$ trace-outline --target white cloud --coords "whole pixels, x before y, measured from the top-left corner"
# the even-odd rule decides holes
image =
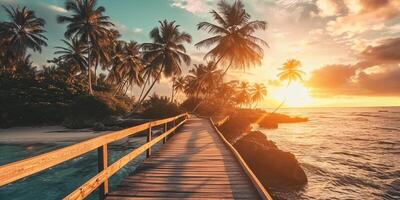
[[[172,2],[171,6],[174,7],[180,8],[187,11],[188,12],[190,12],[194,14],[202,14],[207,13],[210,9],[210,5],[208,4],[214,1],[212,0],[172,0]]]
[[[143,31],[143,29],[139,28],[134,28],[133,31],[135,33],[142,33]]]
[[[317,0],[316,3],[316,4],[320,11],[318,14],[319,16],[323,17],[334,16],[339,15],[342,10],[342,8],[340,2],[341,1],[333,0]]]
[[[143,33],[143,29],[139,28],[130,28],[125,25],[118,22],[114,22],[114,24],[116,28],[120,33],[122,35],[136,34],[140,34]]]
[[[61,7],[54,5],[49,4],[48,7],[50,9],[56,12],[61,13],[66,13],[69,12],[65,9]]]

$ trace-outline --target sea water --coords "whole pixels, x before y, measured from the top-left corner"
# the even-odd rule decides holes
[[[293,153],[299,161],[308,176],[308,184],[303,187],[293,188],[271,188],[270,193],[285,199],[400,199],[400,108],[393,107],[391,108],[321,108],[283,109],[278,111],[283,113],[308,117],[309,121],[304,123],[280,124],[278,129],[261,129],[268,139],[274,141],[280,149]]]
[[[309,182],[305,186],[293,188],[270,188],[269,192],[285,199],[400,199],[400,108],[312,108],[307,109],[282,109],[278,112],[308,117],[309,121],[304,123],[280,124],[278,129],[262,129],[268,138],[276,143],[279,148],[294,154],[307,174]],[[76,158],[32,176],[0,188],[0,199],[9,200],[60,199],[74,190],[97,173],[97,153],[94,151]],[[58,144],[0,145],[0,165],[15,161],[69,145],[65,143]],[[109,156],[112,162],[144,143],[146,138],[138,138],[129,145],[115,145],[110,147]],[[146,157],[142,155],[130,163],[110,179],[110,189],[114,188],[122,178],[133,172]],[[88,199],[97,199],[96,192]]]
[[[61,199],[73,191],[98,173],[97,154],[97,149],[78,157],[70,160],[39,173],[20,180],[0,188],[0,200],[46,200]],[[0,165],[2,165],[47,152],[70,145],[72,143],[54,143],[50,144],[20,144],[16,145],[4,144],[0,144]],[[130,138],[128,146],[126,142],[121,144],[112,144],[108,146],[109,164],[111,164],[134,149],[145,143],[146,139],[145,137]],[[142,155],[130,162],[110,178],[109,185],[111,190],[117,186],[122,179],[132,173],[145,158],[144,152]],[[98,199],[98,191],[94,191],[87,199]],[[161,146],[158,143],[154,148],[154,152]]]

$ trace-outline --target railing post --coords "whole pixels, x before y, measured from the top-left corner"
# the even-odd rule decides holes
[[[177,126],[176,125],[176,117],[173,121],[173,127]],[[176,128],[173,132],[174,135],[176,132]]]
[[[167,123],[168,125],[167,121],[164,125],[164,133],[168,131],[168,127]],[[163,139],[163,143],[164,145],[167,141],[167,137],[166,135]]]
[[[104,145],[98,148],[98,171],[100,172],[104,170],[108,167],[108,149],[107,144],[104,144]],[[108,176],[107,179],[100,185],[99,198],[101,200],[105,199],[106,196],[108,192]]]
[[[149,126],[147,138],[147,142],[150,142],[152,139],[152,126],[150,122]],[[151,147],[149,147],[146,151],[146,156],[148,159],[151,155]]]

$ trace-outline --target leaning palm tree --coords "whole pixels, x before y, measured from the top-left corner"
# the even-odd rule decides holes
[[[91,76],[91,71],[93,52],[97,53],[102,51],[102,42],[105,41],[110,34],[110,28],[115,25],[109,21],[109,17],[103,15],[105,8],[101,6],[97,7],[96,0],[66,0],[65,7],[72,15],[70,16],[59,16],[57,19],[59,23],[68,23],[67,28],[65,35],[66,38],[78,37],[82,41],[87,43],[88,47],[87,58],[88,62],[87,63],[89,90],[90,94],[93,94]]]
[[[303,81],[302,76],[306,74],[303,71],[299,70],[299,67],[301,67],[301,62],[298,60],[294,59],[290,59],[286,62],[284,63],[282,68],[280,68],[281,72],[278,75],[279,79],[282,81],[287,81],[287,87],[294,81],[299,81],[297,80]],[[281,108],[286,101],[287,99],[287,95],[284,100],[281,103],[273,112],[274,113],[280,108]]]
[[[73,38],[70,42],[66,40],[62,40],[67,47],[62,47],[60,46],[54,47],[58,50],[54,52],[56,53],[54,54],[60,54],[59,59],[71,65],[71,71],[75,71],[86,72],[87,62],[85,55],[86,55],[88,50],[86,44],[81,42],[77,38]]]
[[[194,45],[198,48],[207,47],[213,47],[205,56],[205,59],[215,60],[215,66],[220,63],[227,64],[224,75],[232,65],[236,69],[245,69],[256,64],[260,64],[263,57],[263,52],[262,45],[269,46],[266,42],[258,37],[254,36],[255,31],[260,30],[265,30],[267,23],[264,21],[254,20],[256,21],[250,21],[250,16],[246,11],[241,1],[237,0],[231,5],[222,0],[218,4],[218,11],[212,9],[211,13],[217,24],[213,24],[209,22],[202,22],[197,25],[198,30],[203,30],[214,35],[214,36],[201,41]]]
[[[142,44],[143,56],[144,60],[148,61],[147,69],[150,69],[149,76],[145,79],[150,78],[151,72],[156,72],[156,76],[146,92],[139,101],[135,109],[136,110],[147,96],[153,88],[155,83],[160,79],[162,74],[166,77],[178,76],[182,72],[181,68],[182,64],[190,65],[191,58],[186,52],[186,48],[184,47],[184,43],[191,43],[192,37],[188,33],[179,31],[179,25],[175,25],[175,21],[169,22],[166,20],[162,21],[159,21],[161,27],[156,27],[150,32],[150,36],[153,41],[150,43],[146,43]]]
[[[252,92],[251,97],[251,101],[255,103],[254,109],[255,108],[256,108],[259,102],[262,101],[267,94],[267,91],[265,85],[261,83],[255,83],[252,88],[251,91]]]
[[[2,50],[8,55],[8,59],[13,58],[19,60],[24,60],[27,49],[32,49],[30,50],[41,52],[43,46],[47,46],[46,42],[47,38],[42,34],[46,31],[44,29],[45,21],[44,19],[36,17],[35,12],[24,7],[21,10],[19,7],[15,8],[11,6],[8,8],[3,6],[9,17],[9,21],[0,22],[1,23],[0,30],[0,38],[2,38],[3,44],[2,48],[7,48]]]

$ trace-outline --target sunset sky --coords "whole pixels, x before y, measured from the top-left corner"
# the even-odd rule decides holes
[[[268,88],[269,96],[262,105],[266,107],[273,107],[288,94],[287,106],[400,106],[400,0],[245,0],[246,9],[251,15],[253,19],[264,20],[268,22],[268,30],[256,34],[269,43],[270,48],[265,48],[263,64],[246,71],[230,71],[227,79],[235,79],[246,80],[250,82],[263,82]],[[181,25],[181,29],[193,35],[193,44],[186,46],[192,58],[192,63],[202,62],[202,58],[207,49],[195,49],[194,44],[210,35],[196,30],[196,24],[202,21],[212,21],[209,11],[216,6],[217,0],[99,0],[99,5],[105,6],[106,12],[122,34],[122,39],[143,42],[149,41],[148,33],[153,27],[158,26],[158,21],[163,19],[174,20]],[[45,19],[48,41],[48,47],[43,50],[42,54],[34,53],[33,60],[36,65],[41,65],[53,57],[54,47],[62,45],[60,41],[63,37],[65,26],[56,23],[56,16],[60,14],[66,15],[67,11],[63,8],[64,0],[0,0],[1,5],[15,4],[24,5],[36,11],[36,15]],[[303,65],[302,70],[307,73],[304,82],[295,84],[286,90],[284,84],[277,80],[278,69],[289,58],[299,59]],[[156,92],[166,95],[170,95],[170,84],[164,79],[161,84],[156,86]],[[6,19],[5,11],[1,8],[0,15],[2,20]],[[190,67],[185,67],[185,72]]]

